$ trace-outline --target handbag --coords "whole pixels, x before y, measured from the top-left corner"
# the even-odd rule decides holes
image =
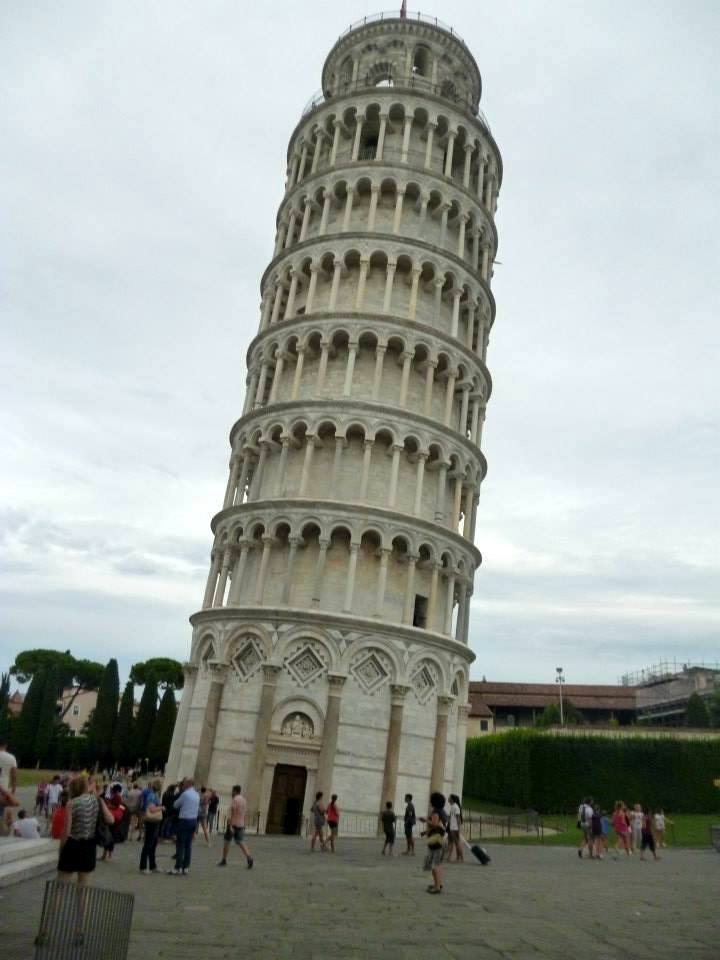
[[[113,843],[113,837],[110,827],[105,823],[101,809],[99,812],[95,830],[95,844],[105,849]]]
[[[147,810],[144,815],[144,821],[154,823],[157,822],[161,822],[163,818],[163,813],[162,808],[158,808],[156,811]]]

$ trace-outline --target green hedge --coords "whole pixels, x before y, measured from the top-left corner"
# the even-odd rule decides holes
[[[582,797],[591,795],[608,809],[617,798],[630,804],[638,802],[678,812],[711,813],[720,810],[720,791],[712,782],[720,776],[720,740],[683,740],[664,737],[625,737],[559,736],[524,729],[467,740],[464,793],[480,799],[550,813],[574,809]]]

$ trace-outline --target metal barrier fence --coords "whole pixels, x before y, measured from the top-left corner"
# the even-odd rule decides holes
[[[51,880],[46,883],[39,932],[35,942],[34,960],[81,960],[86,957],[95,960],[127,960],[134,903],[134,894]]]
[[[536,836],[543,842],[545,829],[541,818],[537,813],[530,811],[524,814],[498,815],[479,814],[468,810],[464,810],[462,831],[464,836],[469,840],[482,839],[504,839],[515,836]]]

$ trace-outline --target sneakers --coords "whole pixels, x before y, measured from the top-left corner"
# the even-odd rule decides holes
[[[141,868],[140,873],[146,875],[150,875],[152,871],[148,868],[144,869],[142,869]]]
[[[248,857],[247,860],[247,867],[248,869],[252,869],[254,863],[254,859],[252,857]]]
[[[182,871],[176,868],[172,868],[166,872],[168,876],[169,875],[181,875]]]
[[[181,872],[183,876],[187,876],[189,873],[190,872],[189,869],[185,868],[181,870]]]
[[[218,867],[223,867],[227,866],[227,862],[223,857],[217,864]]]

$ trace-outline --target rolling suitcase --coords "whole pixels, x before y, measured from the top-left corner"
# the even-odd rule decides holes
[[[484,866],[490,864],[491,859],[486,850],[481,846],[475,844],[469,847],[471,851],[478,861]]]

